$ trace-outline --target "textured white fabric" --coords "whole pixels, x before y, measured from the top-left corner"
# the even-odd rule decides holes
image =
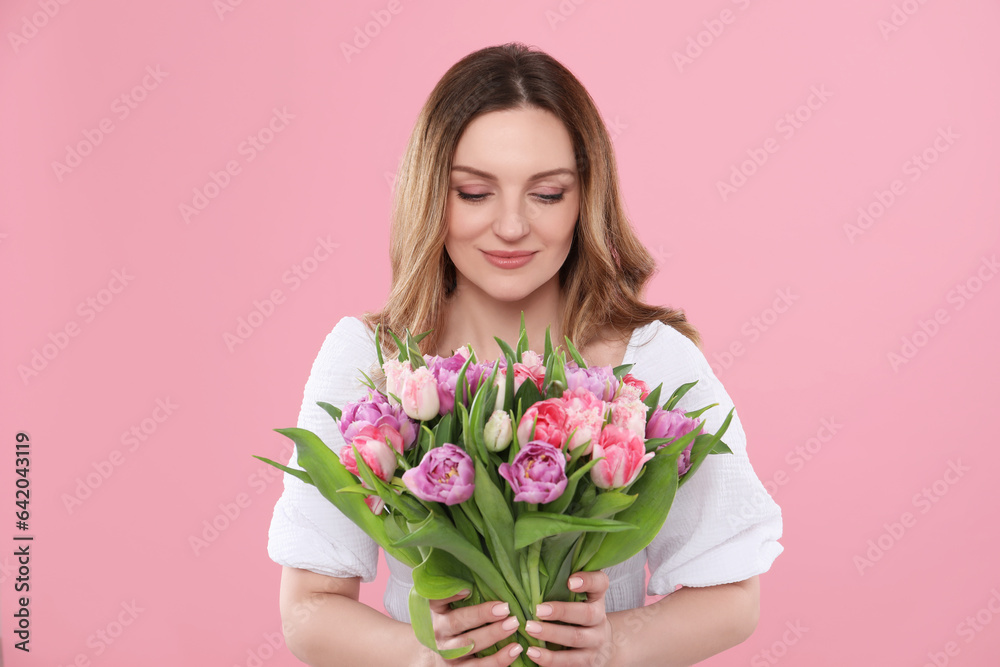
[[[783,549],[779,541],[783,527],[780,507],[769,496],[755,473],[746,453],[746,440],[737,409],[723,439],[734,453],[708,456],[691,480],[678,490],[666,523],[650,545],[630,560],[605,570],[611,581],[606,600],[607,611],[628,609],[644,605],[645,594],[671,594],[678,585],[695,587],[737,582],[767,571]],[[375,579],[379,546],[310,485],[284,473],[284,489],[275,506],[269,530],[268,556],[277,563],[336,577],[359,577],[367,583]],[[679,385],[698,380],[677,406],[689,410],[719,403],[702,415],[707,433],[716,431],[734,404],[697,346],[674,328],[657,321],[634,330],[623,363],[635,363],[630,372],[653,388],[663,382],[662,401]],[[363,395],[367,388],[357,380],[377,362],[374,337],[358,318],[344,316],[326,337],[306,383],[298,426],[314,432],[336,453],[344,443],[337,424],[315,402],[323,400],[341,408]],[[408,622],[407,597],[411,585],[410,568],[387,555],[390,576],[384,596],[385,608],[394,619]],[[298,468],[294,450],[287,465]],[[644,592],[647,559],[651,576]]]

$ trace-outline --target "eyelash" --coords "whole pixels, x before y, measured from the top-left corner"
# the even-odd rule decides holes
[[[458,191],[458,197],[464,201],[471,203],[481,203],[489,193],[479,194],[473,194],[465,193]],[[556,195],[536,195],[543,204],[553,204],[557,203],[563,199],[563,192]]]

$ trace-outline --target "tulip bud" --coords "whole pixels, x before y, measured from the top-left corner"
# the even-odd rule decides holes
[[[486,447],[489,451],[496,452],[500,452],[507,448],[512,439],[513,433],[512,422],[509,413],[499,409],[494,411],[484,427],[484,438]]]
[[[400,362],[397,358],[384,361],[383,370],[386,380],[386,390],[390,404],[399,405],[395,397],[401,396],[405,379],[412,371],[410,361]]]
[[[440,407],[440,400],[436,378],[427,367],[421,367],[408,374],[403,383],[401,398],[404,412],[412,419],[423,421],[429,420],[438,415]]]
[[[494,383],[498,388],[498,393],[496,399],[495,405],[500,406],[504,406],[506,387],[506,372],[504,368],[498,367],[497,372],[493,379]]]

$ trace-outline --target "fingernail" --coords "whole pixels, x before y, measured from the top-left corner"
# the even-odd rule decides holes
[[[468,589],[464,589],[460,591],[456,594],[464,598],[465,597],[469,596],[472,592]]]
[[[529,658],[536,659],[541,656],[540,650],[535,647],[531,647],[526,651]]]
[[[515,657],[523,651],[523,647],[519,644],[515,644],[510,648],[508,653],[510,657]],[[530,656],[530,650],[529,653]]]
[[[536,616],[541,617],[547,616],[551,614],[552,610],[551,606],[547,604],[539,604],[536,608]]]
[[[503,603],[492,606],[492,613],[496,616],[500,617],[504,617],[510,615],[509,607],[508,603]]]
[[[534,621],[526,621],[526,628],[525,626],[526,631],[530,634],[537,634],[541,629],[541,625]]]
[[[583,585],[583,580],[578,577],[571,577],[568,582],[568,587],[571,589],[577,589]]]
[[[501,627],[505,630],[512,630],[518,627],[519,621],[516,616],[512,616],[503,622]]]

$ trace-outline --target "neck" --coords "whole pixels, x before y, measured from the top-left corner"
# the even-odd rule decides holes
[[[520,301],[501,301],[491,298],[473,285],[459,283],[447,308],[437,354],[447,356],[460,346],[467,344],[471,345],[479,360],[495,360],[503,355],[494,335],[507,342],[512,348],[516,347],[520,330],[521,312],[524,311],[525,327],[530,349],[540,353],[544,350],[545,330],[549,328],[553,347],[557,346],[563,341],[562,318],[564,298],[556,276]]]

